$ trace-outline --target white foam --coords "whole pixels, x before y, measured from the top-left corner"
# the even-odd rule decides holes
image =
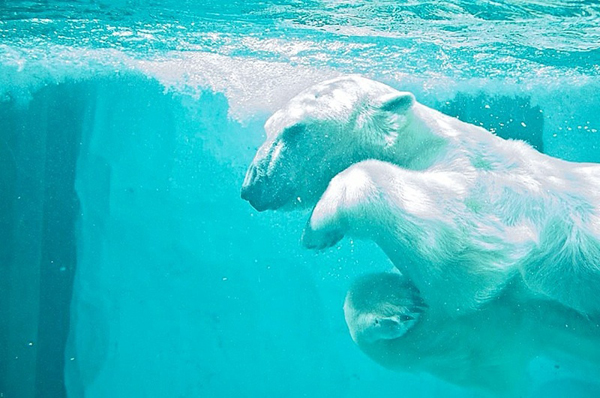
[[[269,113],[303,89],[315,83],[341,74],[331,69],[318,69],[302,66],[293,66],[287,63],[263,61],[250,58],[232,57],[203,52],[169,53],[154,59],[137,59],[121,51],[104,49],[88,50],[57,46],[45,49],[19,49],[4,45],[0,47],[0,100],[12,99],[25,107],[34,92],[47,85],[119,75],[124,73],[139,74],[155,79],[165,86],[166,90],[198,97],[203,90],[225,93],[230,105],[230,116],[242,120],[261,113]]]
[[[248,56],[229,56],[202,51],[168,52],[159,56],[143,57],[113,49],[86,49],[55,45],[36,48],[22,48],[0,44],[0,100],[12,99],[25,107],[34,92],[47,85],[101,78],[126,74],[137,74],[155,79],[163,85],[167,91],[199,97],[203,90],[224,93],[230,104],[229,115],[238,120],[245,120],[254,116],[272,113],[284,103],[303,89],[318,82],[345,73],[358,72],[347,67],[314,67],[306,62],[299,63],[263,60]],[[585,75],[574,69],[562,70],[560,74],[555,68],[546,67],[522,73],[519,78],[509,78],[500,74],[483,78],[459,78],[439,72],[425,71],[418,74],[403,70],[387,70],[374,59],[368,61],[374,66],[364,75],[389,84],[397,88],[414,92],[418,100],[428,102],[440,102],[450,100],[459,92],[470,94],[481,92],[507,96],[524,95],[532,97],[532,103],[543,106],[555,92],[557,98],[566,86],[572,94],[580,88],[600,88],[600,76]],[[306,42],[272,40],[264,43],[287,59],[308,49]],[[258,48],[262,44],[248,37],[246,45]]]
[[[169,54],[161,60],[139,61],[137,66],[146,74],[155,78],[168,89],[187,94],[198,95],[204,89],[208,88],[216,92],[223,92],[230,102],[230,115],[238,119],[244,119],[258,113],[271,113],[303,89],[323,80],[334,77],[341,73],[330,69],[316,69],[303,66],[293,66],[287,63],[273,62],[237,57],[230,57],[214,54],[197,52]]]

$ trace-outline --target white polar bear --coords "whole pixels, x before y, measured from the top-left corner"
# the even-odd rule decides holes
[[[507,281],[519,272],[529,288],[584,313],[598,315],[600,310],[600,219],[597,209],[591,206],[591,199],[600,200],[599,194],[577,197],[574,190],[564,192],[544,190],[532,180],[532,176],[507,173],[478,173],[464,170],[454,171],[438,168],[422,171],[407,170],[386,162],[368,160],[357,163],[335,177],[315,207],[304,233],[303,242],[307,247],[320,249],[333,245],[346,234],[375,241],[384,251],[399,270],[413,281],[430,307],[448,314],[460,315],[477,308],[487,301],[498,296]],[[537,182],[543,186],[553,186],[539,175]],[[546,178],[556,179],[556,174]]]
[[[531,300],[524,303],[519,299],[519,284],[515,283],[505,290],[501,296],[483,306],[481,310],[458,318],[432,316],[420,296],[418,291],[406,277],[396,273],[376,273],[360,277],[352,285],[347,293],[344,305],[344,315],[352,338],[369,357],[384,367],[400,371],[417,373],[424,372],[458,385],[500,392],[510,392],[513,397],[524,390],[528,363],[540,354],[559,361],[572,359],[589,361],[592,365],[600,366],[600,326],[574,311],[547,300]]]
[[[417,103],[412,94],[357,76],[345,76],[325,82],[305,90],[272,116],[266,123],[267,140],[258,151],[248,171],[241,194],[258,210],[313,206],[332,182],[314,211],[305,238],[306,246],[319,247],[330,245],[346,233],[376,240],[399,268],[414,280],[428,304],[431,297],[444,309],[454,313],[475,308],[498,293],[512,274],[520,272],[531,291],[542,294],[587,314],[600,314],[600,165],[566,162],[540,153],[521,141],[504,140],[479,127],[465,123]],[[367,159],[385,161],[356,164]],[[406,266],[398,258],[411,260]],[[449,297],[441,297],[447,290]]]

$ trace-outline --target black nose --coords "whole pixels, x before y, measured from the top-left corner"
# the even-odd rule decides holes
[[[256,167],[253,163],[248,170],[245,179],[241,188],[241,198],[249,202],[251,206],[260,212],[267,210],[274,210],[279,208],[289,202],[292,195],[292,190],[285,186],[285,190],[281,188],[280,184],[276,184],[274,180],[266,176],[260,164]]]
[[[241,192],[241,198],[249,202],[251,206],[255,208],[257,211],[261,212],[270,209],[268,202],[266,202],[259,191],[256,186],[243,186]]]
[[[264,197],[265,195],[265,189],[264,185],[260,180],[256,179],[252,179],[246,178],[246,180],[242,186],[241,191],[241,198],[249,202],[252,207],[259,211],[263,211],[268,209],[268,202],[267,204]],[[251,170],[249,170],[247,177],[251,174]]]
[[[252,187],[249,185],[243,185],[241,189],[241,197],[242,199],[247,201],[251,201],[252,197],[253,197],[252,192]]]

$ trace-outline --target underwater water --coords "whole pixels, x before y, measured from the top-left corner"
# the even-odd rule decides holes
[[[350,339],[342,309],[345,293],[356,276],[393,267],[373,243],[346,239],[329,251],[315,253],[301,247],[300,238],[309,212],[257,212],[239,196],[246,169],[264,138],[263,124],[270,114],[307,86],[341,74],[356,73],[414,93],[419,102],[508,138],[524,139],[546,154],[574,161],[600,162],[600,6],[596,1],[520,0],[492,1],[354,1],[332,0],[227,1],[22,1],[0,0],[0,397],[353,397],[488,396],[485,392],[458,387],[428,375],[388,371],[367,358]],[[530,397],[600,397],[597,371],[579,363],[561,363],[541,357],[531,363],[528,376]]]

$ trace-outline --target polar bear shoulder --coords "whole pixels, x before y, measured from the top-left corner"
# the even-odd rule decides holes
[[[446,168],[421,171],[409,170],[380,160],[367,160],[353,165],[333,178],[329,186],[314,209],[305,231],[303,241],[307,247],[320,249],[331,246],[346,235],[373,240],[383,249],[397,267],[414,281],[430,305],[449,311],[470,310],[497,296],[511,277],[520,273],[527,286],[531,296],[541,294],[579,311],[594,316],[600,313],[600,208],[583,177],[576,185],[578,168],[569,166],[540,178],[523,171],[472,173]],[[439,294],[449,286],[458,287],[446,295]],[[562,184],[563,190],[558,190],[555,184]]]

